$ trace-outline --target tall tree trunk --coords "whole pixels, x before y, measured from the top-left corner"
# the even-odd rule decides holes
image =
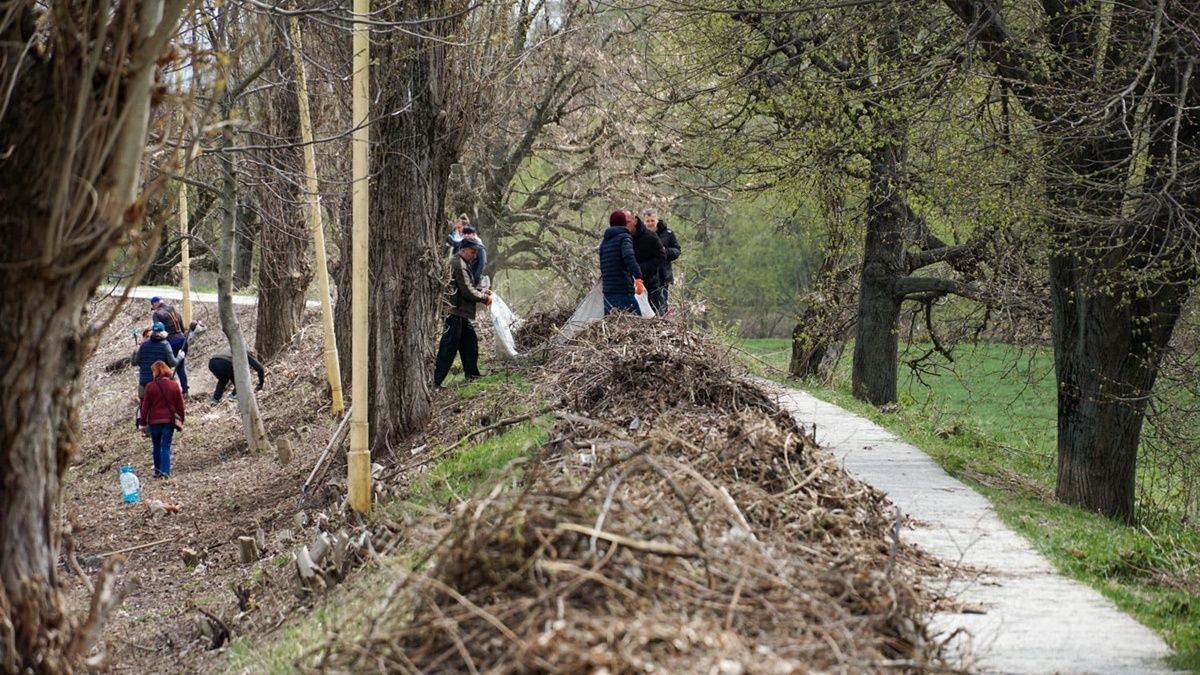
[[[1135,215],[1122,214],[1123,198],[1133,147],[1120,127],[1126,120],[1111,115],[1107,133],[1065,155],[1070,163],[1060,170],[1061,177],[1085,179],[1051,182],[1052,195],[1062,213],[1089,213],[1089,222],[1082,226],[1077,219],[1060,219],[1053,223],[1060,244],[1050,263],[1056,377],[1058,386],[1058,464],[1056,498],[1128,523],[1135,519],[1136,467],[1140,434],[1153,386],[1176,323],[1196,281],[1194,224],[1200,214],[1200,198],[1194,192],[1179,194],[1180,186],[1193,185],[1200,173],[1193,160],[1179,169],[1174,154],[1179,146],[1194,147],[1200,140],[1200,115],[1194,111],[1200,102],[1200,74],[1185,80],[1187,55],[1170,48],[1159,56],[1156,97],[1148,113],[1152,132],[1142,198]],[[1090,231],[1096,222],[1117,222],[1115,242],[1104,230]],[[1192,107],[1185,111],[1178,107],[1187,95]]]
[[[0,321],[0,673],[68,672],[77,665],[98,633],[110,604],[100,602],[81,629],[67,612],[58,575],[62,479],[80,441],[78,413],[82,369],[103,327],[88,322],[86,307],[120,243],[132,239],[149,252],[157,247],[157,237],[140,231],[143,207],[132,208],[137,200],[158,61],[168,39],[174,35],[182,5],[167,7],[158,0],[135,3],[116,2],[99,6],[68,2],[42,4],[29,1],[7,3],[0,22],[0,134]],[[153,185],[139,204],[153,197]]]
[[[85,306],[104,269],[92,268],[65,278],[56,278],[51,274],[28,275],[4,273],[0,276],[0,305],[6,320],[0,323],[0,363],[5,363],[0,389],[0,527],[0,672],[18,672],[28,667],[49,672],[65,669],[58,653],[65,649],[72,625],[60,596],[60,581],[57,574],[59,539],[58,526],[62,479],[79,443],[77,411],[83,363],[89,352],[81,324]],[[23,227],[9,217],[4,222],[5,233],[30,232],[45,225],[45,212],[32,212]]]
[[[222,328],[229,342],[239,411],[249,451],[261,453],[269,452],[271,448],[259,410],[249,368],[247,347],[232,301],[235,243],[238,215],[243,211],[239,208],[236,156],[224,151],[217,156],[222,178],[223,213],[221,222],[218,261],[219,270],[217,282],[218,312]],[[223,129],[222,148],[233,146],[233,129],[227,126]],[[222,106],[223,117],[230,119],[233,103],[227,93]]]
[[[450,167],[458,157],[463,129],[448,109],[455,84],[445,58],[449,47],[444,39],[460,25],[454,20],[441,20],[431,25],[428,39],[396,32],[382,45],[372,81],[379,84],[373,130],[371,201],[373,229],[370,246],[371,389],[370,414],[373,447],[381,447],[423,426],[430,417],[432,359],[439,332],[440,301],[445,281],[444,204]],[[407,20],[448,11],[444,4],[428,0],[399,6],[397,20]],[[339,290],[339,298],[350,298],[349,286]]]
[[[242,289],[249,287],[252,283],[253,257],[255,243],[259,229],[259,219],[256,209],[241,204],[241,211],[237,214],[234,247],[233,288]]]
[[[905,211],[900,188],[900,170],[905,160],[905,145],[901,142],[888,142],[872,153],[867,210],[867,224],[860,284],[860,295],[852,372],[852,392],[855,397],[878,406],[896,402],[897,395],[898,323],[902,300],[896,290],[896,281],[907,273],[904,267],[904,236]]]
[[[296,147],[268,150],[257,165],[265,170],[260,177],[258,209],[262,219],[260,225],[261,236],[256,335],[256,349],[263,359],[273,358],[299,330],[305,306],[305,294],[314,274],[307,256],[309,236],[301,202],[297,198],[300,188],[297,182],[302,175],[301,150]],[[298,104],[292,59],[277,59],[281,81],[266,99],[266,133],[280,144],[298,144],[300,135]],[[276,25],[273,33],[277,48],[282,54],[288,50],[283,27]]]

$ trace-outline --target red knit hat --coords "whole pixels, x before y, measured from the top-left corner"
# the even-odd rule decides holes
[[[609,227],[626,227],[627,224],[625,212],[621,210],[614,210],[609,217]]]

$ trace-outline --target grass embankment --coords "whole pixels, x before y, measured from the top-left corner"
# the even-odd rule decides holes
[[[372,568],[360,571],[318,600],[303,618],[290,620],[284,630],[264,640],[236,638],[230,643],[227,672],[292,672],[298,658],[323,644],[334,633],[352,634],[363,628],[383,595],[382,590],[393,581],[381,570]],[[443,508],[467,497],[482,486],[493,483],[499,475],[512,475],[504,470],[514,461],[528,456],[545,441],[553,420],[547,417],[536,417],[493,436],[466,443],[436,462],[412,484],[405,498],[394,502],[377,504],[372,517],[402,518],[406,513],[418,518],[422,512]],[[460,385],[452,392],[458,400],[493,399],[487,403],[521,400],[512,394],[529,388],[520,374],[500,373],[465,384],[451,377],[447,383]],[[404,550],[392,561],[410,568],[423,557],[420,551]],[[521,402],[506,406],[505,413],[517,415],[529,412]],[[436,453],[443,448],[431,446],[425,452]]]
[[[887,413],[853,399],[849,392],[849,347],[831,386],[802,385],[817,396],[869,418],[927,452],[952,475],[972,485],[992,501],[1003,521],[1025,536],[1063,572],[1094,587],[1160,634],[1176,652],[1173,665],[1200,673],[1200,527],[1183,522],[1169,495],[1142,493],[1143,523],[1132,528],[1053,501],[1056,455],[1055,388],[1051,354],[1045,350],[1023,350],[1005,345],[982,344],[957,348],[953,365],[939,359],[936,371],[915,373],[903,362],[925,352],[920,345],[901,358],[898,407]],[[743,340],[737,345],[755,358],[744,359],[749,367],[774,380],[785,377],[791,342],[786,339]],[[1138,470],[1153,471],[1145,461]]]

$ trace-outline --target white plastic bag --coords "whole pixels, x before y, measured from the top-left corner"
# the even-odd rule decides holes
[[[496,355],[502,360],[516,360],[519,356],[515,343],[513,332],[520,324],[522,320],[516,316],[498,294],[493,291],[491,298],[492,302],[489,307],[493,323]]]
[[[602,287],[598,282],[592,288],[560,331],[565,338],[571,337],[593,321],[599,320],[604,317],[604,304]],[[654,317],[655,314],[648,300],[648,294],[635,295],[642,317],[647,318]]]

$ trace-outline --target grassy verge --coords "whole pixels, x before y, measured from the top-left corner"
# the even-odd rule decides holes
[[[1032,542],[1062,572],[1092,586],[1161,635],[1176,652],[1172,665],[1200,673],[1200,529],[1170,517],[1147,518],[1142,526],[1130,527],[1054,502],[1055,458],[1055,400],[1051,356],[1043,350],[1025,351],[1002,345],[962,346],[955,354],[956,362],[918,370],[901,365],[899,406],[887,413],[853,399],[849,393],[849,358],[843,360],[831,386],[801,385],[813,394],[875,421],[923,450],[951,474],[973,486],[991,500],[1002,520]],[[789,340],[750,340],[737,343],[748,355],[742,358],[751,369],[773,379],[783,379],[790,354]],[[924,352],[919,345],[901,358],[902,363]]]

